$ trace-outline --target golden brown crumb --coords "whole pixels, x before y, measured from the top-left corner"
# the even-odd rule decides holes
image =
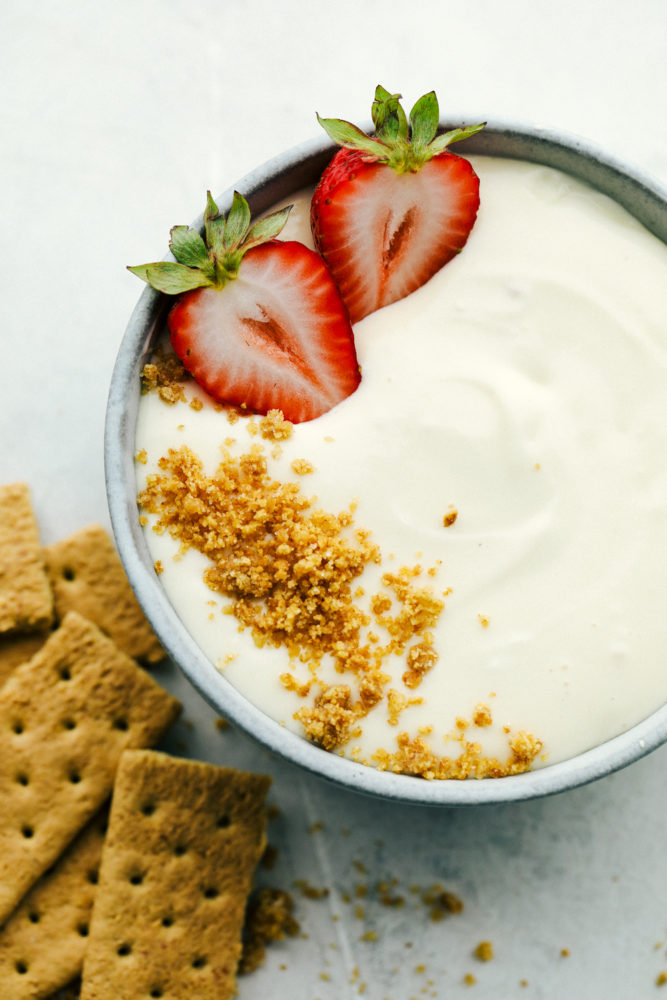
[[[493,947],[491,941],[481,941],[475,949],[474,954],[478,961],[487,962],[493,959],[494,955]]]
[[[431,633],[445,606],[430,586],[420,586],[421,566],[402,566],[381,576],[381,590],[369,597],[370,614],[355,603],[359,577],[370,563],[382,564],[381,554],[367,531],[354,525],[354,504],[336,515],[317,508],[296,483],[280,482],[269,475],[263,446],[257,443],[237,458],[224,449],[219,467],[211,477],[205,473],[201,460],[187,447],[169,451],[158,463],[159,471],[149,477],[139,500],[144,512],[156,515],[155,532],[168,533],[181,544],[175,560],[192,547],[207,557],[209,565],[203,576],[208,587],[231,601],[221,609],[250,631],[257,646],[283,647],[292,660],[306,665],[313,679],[302,685],[291,673],[281,674],[281,682],[298,696],[314,698],[310,689],[315,682],[321,687],[313,701],[294,712],[306,738],[332,752],[360,734],[360,720],[385,699],[390,722],[395,725],[404,709],[419,702],[388,686],[392,679],[382,665],[396,655],[405,659],[404,684],[413,690],[438,660]],[[431,778],[495,777],[527,770],[543,746],[531,734],[520,733],[510,741],[511,758],[505,763],[482,757],[480,745],[461,739],[462,755],[454,760],[436,755],[421,733],[415,738],[401,732],[395,751],[378,750],[371,760],[383,769]],[[261,420],[262,434],[273,438],[288,435],[292,428],[277,410]],[[316,679],[323,657],[330,657],[336,672],[347,675],[345,683],[326,685]],[[484,707],[477,706],[476,725],[486,725]],[[256,427],[251,417],[245,426]],[[381,642],[379,630],[389,638]]]
[[[473,715],[473,722],[475,726],[482,727],[486,727],[492,725],[492,714],[488,706],[482,704],[478,704],[475,709]]]
[[[160,560],[156,560],[154,564],[154,569],[156,574],[160,575],[164,572],[164,568],[163,564]]]
[[[286,440],[292,435],[293,425],[290,421],[285,420],[283,413],[277,409],[271,409],[260,421],[259,428],[262,438],[275,441]]]
[[[450,914],[458,914],[462,912],[464,908],[464,904],[462,900],[452,892],[444,890],[438,895],[438,904]]]
[[[148,458],[147,453],[145,449],[141,449],[136,453],[135,458],[138,463],[146,465]]]
[[[313,900],[318,900],[326,898],[329,896],[329,889],[325,887],[324,888],[320,888],[313,886],[305,879],[300,879],[294,881],[294,886],[300,890],[302,897]]]
[[[291,466],[292,470],[298,475],[306,475],[314,472],[315,468],[311,462],[305,459],[296,459],[292,461]]]
[[[388,721],[389,725],[396,726],[398,725],[400,714],[408,707],[423,703],[421,698],[408,699],[406,696],[394,689],[390,689],[387,696],[388,708]]]
[[[203,404],[202,400],[198,397],[194,397],[189,401],[189,406],[195,411],[199,411],[203,409]]]
[[[227,719],[220,717],[216,718],[214,725],[218,731],[224,731],[228,729],[230,725]]]
[[[324,689],[316,698],[313,706],[299,709],[294,717],[302,722],[307,738],[327,750],[332,750],[346,742],[349,737],[351,726],[357,721],[358,716],[351,704],[351,693],[348,685],[336,685]]]
[[[360,941],[367,942],[373,942],[377,940],[378,936],[376,932],[370,929],[360,936]]]
[[[382,905],[388,908],[401,908],[405,902],[405,898],[398,894],[386,893],[381,896],[379,900]]]
[[[300,697],[306,697],[309,693],[312,685],[312,681],[307,682],[300,684],[293,675],[288,672],[286,672],[280,675],[280,682],[286,689],[294,692]]]
[[[444,527],[449,527],[455,523],[457,519],[458,515],[458,511],[454,508],[450,508],[445,514],[443,518],[443,523]]]
[[[158,351],[155,355],[152,362],[144,366],[142,372],[142,392],[156,391],[162,401],[170,405],[180,401],[185,401],[183,383],[187,382],[191,377],[175,354]]]
[[[483,628],[487,628],[489,625],[489,619],[487,616],[480,613],[479,615],[478,613],[478,619]]]
[[[562,957],[569,957],[570,955],[570,950],[567,948],[562,948],[560,953]]]
[[[542,748],[542,743],[530,734],[521,733],[509,742],[510,755],[505,764],[494,758],[482,756],[480,744],[461,739],[461,754],[454,758],[437,755],[421,736],[412,737],[406,732],[397,735],[398,750],[391,752],[381,748],[371,756],[378,769],[419,776],[427,780],[437,780],[491,777],[502,777],[528,770]]]
[[[403,683],[412,690],[418,687],[425,673],[432,669],[439,659],[439,655],[432,645],[433,640],[431,635],[424,641],[416,644],[408,649],[406,659],[407,669],[402,676]]]
[[[300,931],[300,925],[293,915],[293,900],[289,893],[277,889],[265,888],[259,890],[249,903],[246,915],[242,956],[239,965],[239,974],[246,974],[254,971],[262,965],[265,957],[267,943],[282,940],[287,936],[295,937]]]
[[[656,986],[662,986],[667,985],[667,971],[660,972],[656,980]]]
[[[475,976],[470,973],[466,973],[463,978],[464,984],[470,986],[475,985],[477,981]]]

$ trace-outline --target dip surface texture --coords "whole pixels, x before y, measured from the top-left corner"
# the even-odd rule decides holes
[[[138,492],[170,448],[188,447],[211,477],[225,454],[232,463],[259,445],[272,481],[295,484],[316,511],[351,512],[347,535],[367,530],[381,560],[368,559],[351,585],[356,604],[368,618],[361,638],[374,649],[387,647],[387,634],[373,612],[373,599],[381,592],[397,595],[382,577],[409,567],[411,586],[445,605],[404,646],[381,657],[381,697],[329,748],[366,763],[405,770],[399,742],[441,756],[548,764],[569,758],[620,733],[657,709],[666,700],[667,588],[667,349],[666,321],[667,248],[607,197],[550,168],[494,158],[470,157],[482,181],[479,217],[464,251],[415,294],[362,320],[354,329],[363,382],[354,394],[322,417],[294,427],[287,439],[274,441],[257,432],[261,418],[230,420],[192,381],[184,384],[185,400],[168,406],[155,391],[142,396],[136,443]],[[153,530],[156,516],[146,514],[146,539],[171,602],[207,656],[250,701],[286,727],[304,735],[304,718],[332,687],[348,686],[351,704],[359,703],[358,676],[325,655],[317,667],[268,642],[261,646],[227,609],[233,601],[208,587],[203,576],[211,561],[193,547],[180,554],[178,540]],[[299,197],[282,238],[310,243],[307,195]],[[422,660],[412,653],[419,677],[410,676],[409,650],[418,644],[428,651]]]

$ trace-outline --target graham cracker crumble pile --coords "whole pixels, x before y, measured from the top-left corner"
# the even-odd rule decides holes
[[[284,647],[292,664],[306,664],[310,677],[304,684],[288,670],[279,677],[283,686],[308,702],[294,713],[308,739],[329,751],[338,751],[361,733],[360,722],[382,702],[386,705],[389,724],[398,727],[403,710],[422,701],[392,688],[386,661],[391,657],[404,658],[403,685],[412,692],[418,689],[424,676],[436,666],[439,657],[432,632],[444,609],[444,600],[420,580],[425,572],[433,578],[436,568],[424,571],[420,565],[406,566],[382,574],[380,591],[367,597],[365,610],[358,601],[365,594],[358,581],[369,564],[382,565],[382,554],[368,530],[355,526],[355,504],[336,514],[321,509],[301,491],[300,483],[279,481],[270,475],[264,445],[254,442],[238,457],[222,444],[222,460],[212,476],[206,472],[199,457],[189,448],[170,449],[158,462],[159,471],[149,476],[138,499],[144,515],[156,515],[152,530],[168,533],[179,542],[181,554],[193,547],[211,561],[203,576],[209,589],[231,600],[225,611],[235,617],[242,629],[250,629],[256,646]],[[379,749],[368,762],[381,769],[433,778],[495,777],[528,769],[543,745],[530,734],[520,733],[510,740],[507,763],[483,757],[480,745],[458,730],[455,736],[462,753],[454,759],[434,753],[422,730],[417,737],[398,732],[395,751]],[[276,410],[263,418],[246,420],[248,434],[273,442],[285,441],[292,433],[292,425]],[[341,676],[341,683],[327,684],[318,675],[325,656]],[[478,707],[472,724],[485,727],[492,722],[488,707]],[[237,408],[227,414],[231,424],[240,420]]]

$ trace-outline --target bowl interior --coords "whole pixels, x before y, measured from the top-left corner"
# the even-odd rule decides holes
[[[160,586],[138,521],[134,469],[135,431],[140,395],[140,372],[165,324],[166,301],[160,294],[147,287],[138,301],[121,344],[110,388],[105,435],[105,461],[108,501],[117,547],[131,583],[146,615],[167,651],[204,698],[217,710],[274,752],[314,773],[356,791],[400,801],[429,805],[464,805],[516,801],[554,793],[592,781],[629,764],[667,740],[667,705],[623,734],[570,760],[514,776],[497,779],[429,782],[419,778],[378,771],[324,751],[280,726],[240,695],[204,655],[181,622]],[[492,124],[466,142],[466,153],[522,159],[555,167],[588,183],[616,200],[658,237],[667,243],[667,196],[653,181],[629,170],[579,139],[502,124]],[[234,185],[246,196],[255,215],[299,189],[315,183],[336,148],[326,139],[318,139],[278,156]],[[228,212],[234,188],[216,199],[221,211]],[[454,128],[459,122],[442,123],[443,129]],[[203,227],[201,215],[192,225]]]

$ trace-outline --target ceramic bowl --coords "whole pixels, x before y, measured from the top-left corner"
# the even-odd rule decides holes
[[[618,737],[564,762],[507,778],[458,781],[431,781],[376,770],[324,751],[278,724],[250,703],[211,664],[181,622],[159,583],[138,521],[134,467],[135,431],[140,393],[140,372],[164,323],[165,300],[148,287],[138,301],[121,344],[110,387],[105,438],[106,481],[112,525],[122,561],[140,603],[168,653],[199,692],[218,711],[278,755],[314,773],[353,790],[401,802],[430,805],[467,805],[516,801],[556,793],[603,777],[639,759],[667,740],[667,705]],[[616,200],[658,237],[667,243],[667,193],[653,182],[575,137],[503,123],[489,123],[484,131],[467,140],[465,154],[483,154],[527,160],[555,167],[584,181]],[[302,145],[269,161],[233,186],[247,196],[254,216],[299,189],[315,183],[335,149],[326,137]],[[229,211],[234,187],[215,200],[222,211]],[[441,125],[447,130],[461,123],[449,121]],[[192,225],[203,226],[201,217]]]

